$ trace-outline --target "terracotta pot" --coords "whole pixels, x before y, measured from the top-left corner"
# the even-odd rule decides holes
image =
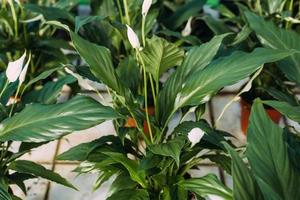
[[[246,101],[242,99],[240,102],[241,108],[241,128],[243,132],[246,136],[247,132],[247,130],[249,122],[249,118],[251,110],[251,106],[253,106],[247,102]],[[277,110],[270,108],[266,109],[266,111],[269,116],[272,120],[274,122],[278,124],[282,116]]]
[[[136,126],[136,122],[133,118],[129,117],[131,118],[128,118],[125,124],[125,127],[130,128],[136,128],[137,124]],[[148,126],[146,121],[144,119],[143,124],[144,132],[146,133],[150,133],[149,132]],[[148,107],[148,110],[149,116],[153,116],[155,112],[155,111],[154,107]]]

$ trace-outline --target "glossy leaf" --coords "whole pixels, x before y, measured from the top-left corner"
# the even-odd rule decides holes
[[[293,106],[285,102],[277,101],[263,101],[263,103],[274,108],[284,115],[293,120],[299,123],[300,123],[300,106]]]
[[[206,197],[209,195],[216,195],[226,200],[231,200],[232,198],[232,191],[224,185],[221,182],[215,175],[211,174],[210,174],[200,178],[193,178],[178,182],[180,183],[178,184],[187,190],[193,192],[202,197]]]
[[[0,125],[0,141],[10,141],[41,142],[53,140],[75,131],[89,128],[99,124],[109,119],[113,119],[120,116],[110,107],[106,107],[91,98],[83,96],[78,96],[65,103],[54,105],[40,105],[38,104],[28,105],[19,113],[3,121]]]
[[[224,144],[230,155],[232,159],[232,163],[231,167],[233,182],[233,195],[234,199],[239,200],[237,199],[250,200],[256,199],[259,200],[263,200],[263,198],[259,187],[254,176],[254,175],[239,156],[237,152],[233,151],[235,150],[227,144],[225,142]]]
[[[76,146],[71,148],[65,152],[61,154],[56,158],[59,160],[79,161],[83,161],[87,160],[89,153],[90,153],[98,147],[102,146],[103,144],[110,143],[120,142],[120,140],[115,136],[110,135],[108,136],[104,136],[100,138],[90,142],[80,144]]]
[[[263,18],[249,12],[245,12],[246,16],[248,22],[250,26],[256,33],[258,37],[263,45],[270,48],[275,49],[284,50],[282,49],[290,50],[294,49],[295,50],[300,51],[300,36],[296,32],[289,30],[284,30],[286,29],[276,27],[272,22],[265,21]],[[278,63],[279,67],[284,74],[292,81],[294,81],[298,84],[300,84],[300,53],[298,52],[293,54],[287,58],[279,62]]]
[[[56,81],[51,82],[47,82],[40,90],[34,90],[24,96],[24,102],[27,103],[33,103],[51,104],[56,103],[57,99],[59,96],[61,92],[64,85],[73,83],[77,80],[73,76],[69,75],[61,78]]]
[[[287,143],[284,140],[284,130],[274,123],[267,115],[260,100],[256,100],[252,108],[250,118],[250,125],[248,130],[247,139],[248,142],[246,154],[255,177],[259,178],[258,184],[262,187],[266,188],[267,185],[271,189],[282,199],[300,199],[300,190],[298,189],[300,182],[300,175],[291,164],[289,156]],[[263,193],[267,200],[268,195],[269,194]]]
[[[149,150],[153,153],[159,155],[171,157],[176,161],[177,166],[179,166],[180,162],[180,154],[183,147],[185,143],[185,137],[177,137],[173,139],[168,141],[165,143],[158,144],[150,146],[149,145]]]
[[[156,81],[159,81],[159,77],[167,70],[171,67],[179,66],[182,62],[184,54],[184,51],[179,49],[176,45],[170,43],[166,40],[165,39],[154,36],[154,37],[148,40],[147,41],[145,49],[142,52],[142,56],[144,60],[146,66],[146,70],[152,74]]]
[[[218,51],[222,41],[226,35],[219,35],[221,36],[216,36],[210,41],[202,45],[197,47],[193,47],[188,53],[181,66],[178,67],[176,71],[171,76],[167,81],[159,95],[158,108],[160,121],[165,122],[172,111],[173,105],[174,105],[177,93],[181,90],[183,84],[187,79],[190,75],[205,68],[212,60],[214,58]]]
[[[123,95],[126,93],[125,92],[113,66],[112,59],[110,51],[106,48],[95,44],[83,39],[78,35],[72,32],[70,32],[71,37],[75,47],[78,52],[82,57],[89,65],[93,74],[102,82],[115,91],[119,94]]]
[[[106,199],[108,200],[150,200],[149,195],[147,191],[143,189],[131,189],[129,190],[123,190],[116,193],[115,193]]]
[[[172,16],[165,20],[165,24],[170,28],[176,29],[186,21],[187,21],[189,17],[197,15],[197,14],[202,8],[206,1],[204,0],[193,0],[186,2],[186,4],[180,7],[176,10]]]
[[[135,161],[128,158],[124,155],[119,153],[109,152],[104,152],[104,154],[108,155],[112,159],[117,162],[121,164],[127,169],[129,174],[130,174],[131,179],[135,181],[140,184],[143,188],[146,188],[147,183],[146,182],[145,175],[142,171],[138,171],[138,163]]]
[[[193,73],[186,82],[182,85],[182,89],[180,91],[176,96],[175,102],[172,106],[171,114],[175,113],[178,109],[184,106],[193,106],[197,105],[202,104],[208,101],[212,95],[213,95],[223,87],[229,85],[231,85],[247,77],[253,73],[261,67],[265,63],[273,62],[281,59],[291,55],[291,51],[280,50],[276,50],[259,48],[250,53],[236,52],[231,55],[217,60],[213,62],[203,70]]]
[[[76,189],[74,186],[65,179],[58,174],[52,171],[47,169],[41,165],[35,163],[30,161],[22,160],[18,160],[11,163],[10,162],[9,169],[22,173],[24,173],[40,177],[47,179],[71,188]]]
[[[9,193],[8,192],[8,185],[6,185],[6,184],[2,178],[1,176],[0,181],[0,199],[3,200],[12,200],[12,199]]]

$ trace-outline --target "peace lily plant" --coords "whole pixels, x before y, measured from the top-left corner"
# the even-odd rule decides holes
[[[224,199],[250,200],[257,199],[299,199],[300,168],[299,163],[300,152],[299,133],[291,127],[282,128],[272,122],[264,111],[264,106],[272,107],[290,119],[300,123],[299,106],[291,103],[284,98],[275,101],[255,100],[251,113],[246,146],[237,148],[231,143],[232,134],[217,129],[218,124],[211,124],[204,119],[206,103],[224,87],[249,77],[249,81],[239,94],[250,89],[254,78],[265,68],[273,68],[266,63],[286,63],[297,60],[298,52],[296,47],[274,48],[270,45],[245,51],[238,50],[235,39],[242,35],[231,33],[217,34],[208,41],[203,43],[193,32],[193,22],[205,2],[197,0],[177,2],[144,0],[124,1],[92,1],[92,10],[94,14],[101,11],[101,16],[74,17],[62,12],[66,5],[63,1],[59,1],[52,7],[9,1],[9,6],[13,8],[20,7],[13,15],[22,14],[24,7],[31,11],[27,17],[22,16],[25,24],[37,23],[49,31],[54,24],[55,30],[62,29],[70,34],[72,46],[67,42],[71,51],[74,47],[83,60],[75,68],[68,62],[57,63],[32,73],[31,69],[36,69],[37,65],[45,61],[31,48],[19,48],[11,53],[1,54],[1,64],[4,69],[0,76],[0,200],[21,199],[14,195],[10,185],[15,184],[26,194],[25,180],[40,177],[45,178],[71,188],[76,189],[72,184],[58,174],[32,161],[22,160],[22,156],[31,150],[75,131],[89,128],[111,119],[117,134],[102,136],[93,141],[76,146],[58,156],[59,160],[79,161],[81,164],[74,170],[79,173],[97,173],[99,179],[95,182],[94,191],[100,188],[105,181],[112,181],[107,200],[119,199],[163,200],[204,199],[214,196]],[[198,176],[193,173],[206,160],[214,162],[233,177],[233,189],[228,188],[213,174]],[[96,92],[101,100],[101,103],[89,97],[79,94],[62,103],[58,101],[63,85],[72,85],[77,91],[76,82],[84,89]],[[11,21],[5,14],[4,23],[10,25],[4,29],[15,40],[26,38],[26,30],[14,15]],[[104,99],[97,89],[98,84],[104,85],[111,101]],[[28,21],[32,13],[39,13]],[[7,10],[4,3],[1,13]],[[284,39],[275,37],[279,42]],[[9,55],[4,60],[2,55]]]
[[[65,179],[56,173],[49,170],[38,164],[31,161],[22,160],[22,156],[31,150],[74,131],[92,127],[102,122],[106,119],[114,118],[119,115],[115,111],[108,107],[103,106],[96,101],[88,97],[79,95],[66,102],[56,104],[58,96],[64,82],[49,82],[43,86],[38,90],[28,90],[29,86],[50,76],[55,70],[45,71],[30,81],[26,81],[26,75],[31,59],[31,53],[25,51],[21,57],[14,61],[8,63],[6,71],[0,74],[0,97],[1,103],[0,122],[0,200],[20,199],[14,195],[9,184],[16,184],[26,195],[26,188],[24,182],[26,180],[38,177],[42,177],[74,189],[77,189]],[[75,81],[70,75],[63,78],[68,78],[70,83]]]
[[[259,71],[265,63],[278,61],[293,54],[293,50],[258,48],[251,52],[234,51],[230,54],[219,53],[227,48],[225,40],[230,34],[216,36],[206,43],[186,50],[172,42],[155,35],[148,38],[144,30],[151,1],[144,1],[141,7],[142,23],[137,23],[131,16],[125,0],[123,4],[125,15],[120,14],[120,22],[112,22],[108,19],[101,19],[103,23],[111,23],[113,27],[111,38],[120,37],[124,40],[118,40],[113,45],[124,45],[124,54],[119,46],[115,46],[108,48],[91,42],[69,29],[72,41],[77,51],[87,64],[92,74],[87,75],[81,74],[87,78],[91,78],[105,85],[111,97],[111,107],[118,115],[113,119],[116,135],[103,136],[91,142],[81,144],[59,155],[57,159],[83,162],[80,166],[74,170],[80,174],[92,172],[98,173],[98,178],[93,189],[99,189],[105,181],[112,180],[108,200],[119,199],[202,199],[214,195],[227,199],[237,199],[237,193],[242,191],[237,188],[233,191],[227,187],[213,174],[201,177],[194,176],[189,172],[207,159],[217,163],[230,173],[237,174],[236,167],[230,168],[231,158],[227,152],[232,156],[236,156],[231,149],[234,148],[229,139],[231,135],[212,126],[202,118],[205,108],[205,103],[209,100],[225,86],[233,84]],[[171,68],[177,68],[165,81],[161,81],[163,76]],[[118,49],[118,57],[111,53],[111,49]],[[79,73],[78,68],[70,67],[74,74]],[[191,115],[193,120],[187,120]],[[254,116],[255,120],[261,119]]]

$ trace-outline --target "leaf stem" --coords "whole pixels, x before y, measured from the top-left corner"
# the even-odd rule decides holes
[[[13,116],[12,115],[13,110],[15,105],[17,102],[18,95],[20,90],[21,85],[19,84],[14,98],[14,102],[13,103],[9,113],[9,117]]]
[[[8,80],[7,80],[0,94],[0,100],[7,87],[9,83]]]
[[[130,22],[130,18],[128,9],[128,5],[127,0],[123,0],[124,7],[126,20],[128,25],[130,26],[132,24]]]
[[[149,117],[148,105],[148,101],[147,84],[147,76],[146,69],[143,59],[138,50],[135,52],[137,53],[137,57],[138,57],[141,63],[143,69],[144,83],[144,88],[145,104],[146,118],[147,124],[149,131],[150,138],[152,143],[153,143],[153,137],[152,130]]]
[[[12,12],[12,16],[14,23],[15,33],[15,37],[18,38],[18,21],[15,8],[14,5],[14,1],[12,0],[10,0],[8,1]]]

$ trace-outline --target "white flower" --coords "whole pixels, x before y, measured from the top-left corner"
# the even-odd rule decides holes
[[[147,15],[152,3],[152,0],[145,0],[143,1],[142,10],[142,15],[145,17]]]
[[[137,35],[132,29],[130,26],[126,25],[127,27],[127,34],[129,41],[133,48],[138,49],[140,49],[141,46],[140,45],[139,39]]]
[[[188,20],[188,21],[184,29],[182,30],[181,35],[184,37],[188,36],[192,33],[192,29],[191,24],[193,18],[191,16]]]
[[[189,141],[192,143],[192,147],[193,146],[201,140],[205,133],[204,131],[199,128],[194,128],[188,133],[188,137]]]
[[[15,82],[18,78],[19,77],[22,70],[22,69],[26,55],[26,50],[25,53],[18,59],[16,61],[10,62],[9,63],[6,70],[6,75],[9,82]]]
[[[28,68],[31,58],[31,56],[30,56],[27,62],[21,72],[19,78],[19,85],[21,85],[25,80],[26,75]]]

